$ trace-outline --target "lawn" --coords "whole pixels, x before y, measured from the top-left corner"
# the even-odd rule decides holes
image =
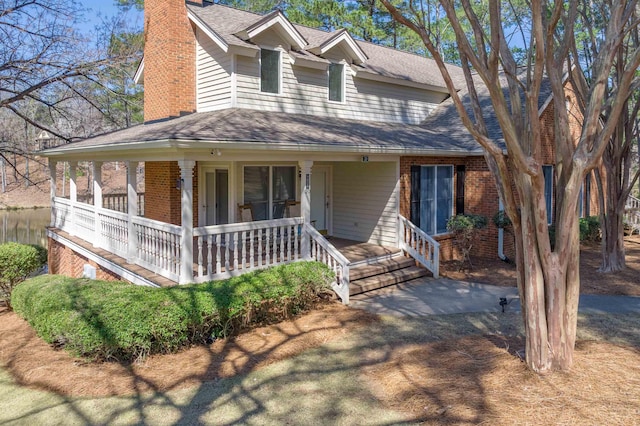
[[[151,356],[141,364],[95,364],[79,362],[62,351],[55,351],[37,338],[23,320],[6,311],[0,311],[0,424],[311,424],[387,424],[423,422],[427,424],[635,424],[640,416],[640,315],[580,315],[575,367],[572,372],[541,377],[529,372],[518,356],[524,345],[519,313],[482,313],[412,318],[379,317],[335,304],[330,304],[289,321],[251,330],[233,339],[219,340],[209,346],[194,347],[174,355]],[[620,280],[603,277],[601,287]],[[638,285],[637,273],[628,286]],[[638,268],[634,260],[629,268]]]

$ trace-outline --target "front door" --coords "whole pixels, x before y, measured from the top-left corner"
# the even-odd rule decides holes
[[[229,217],[229,200],[228,177],[228,170],[224,169],[217,169],[214,171],[206,172],[206,225],[212,225],[227,224]]]
[[[329,168],[325,166],[314,166],[312,170],[311,179],[311,198],[310,202],[311,212],[311,223],[317,230],[324,234],[328,233],[329,227],[329,212],[330,202],[329,179]]]

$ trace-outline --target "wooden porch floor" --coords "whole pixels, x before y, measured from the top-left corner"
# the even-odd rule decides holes
[[[377,257],[399,253],[401,249],[394,247],[384,246],[363,242],[334,237],[327,237],[328,241],[333,245],[351,262],[358,262]]]

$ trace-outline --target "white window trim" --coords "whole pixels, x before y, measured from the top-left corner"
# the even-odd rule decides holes
[[[231,218],[234,210],[232,206],[236,205],[232,202],[233,192],[231,178],[232,180],[232,171],[229,163],[212,163],[208,162],[203,164],[198,163],[198,226],[205,226],[206,222],[206,211],[205,207],[206,199],[206,173],[215,173],[216,170],[226,170],[228,174],[228,190],[229,194],[228,203],[229,203],[228,210],[229,218]]]
[[[260,52],[258,58],[259,68],[258,66],[259,74],[258,78],[259,82],[259,90],[260,94],[267,95],[273,95],[275,96],[282,95],[283,81],[283,54],[284,50],[282,48],[274,47],[260,46]],[[261,51],[266,50],[278,52],[279,56],[278,63],[278,91],[277,93],[262,91],[262,68]]]
[[[327,99],[329,103],[340,104],[346,104],[346,70],[347,64],[344,62],[332,62],[332,64],[337,65],[342,65],[342,89],[341,87],[342,95],[342,101],[330,100],[330,66],[327,67]]]
[[[449,217],[453,215],[455,203],[455,169],[454,165],[440,164],[424,164],[420,167],[432,167],[435,169],[434,190],[435,197],[434,198],[434,234],[429,235],[433,237],[446,235],[451,233],[446,230],[443,232],[438,232],[437,227],[437,212],[438,202],[437,191],[438,187],[437,170],[440,167],[445,167],[450,168],[452,172],[451,187],[451,193],[452,195],[451,200],[450,211],[451,213]]]

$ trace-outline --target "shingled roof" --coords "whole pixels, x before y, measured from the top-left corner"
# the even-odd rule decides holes
[[[480,147],[473,139],[452,137],[449,132],[435,132],[424,126],[341,119],[308,115],[261,111],[234,108],[225,110],[191,114],[169,120],[147,123],[73,143],[45,151],[50,156],[82,152],[117,150],[121,152],[128,150],[167,148],[191,148],[226,147],[249,150],[260,149],[317,152],[385,153],[425,155],[481,155]]]

